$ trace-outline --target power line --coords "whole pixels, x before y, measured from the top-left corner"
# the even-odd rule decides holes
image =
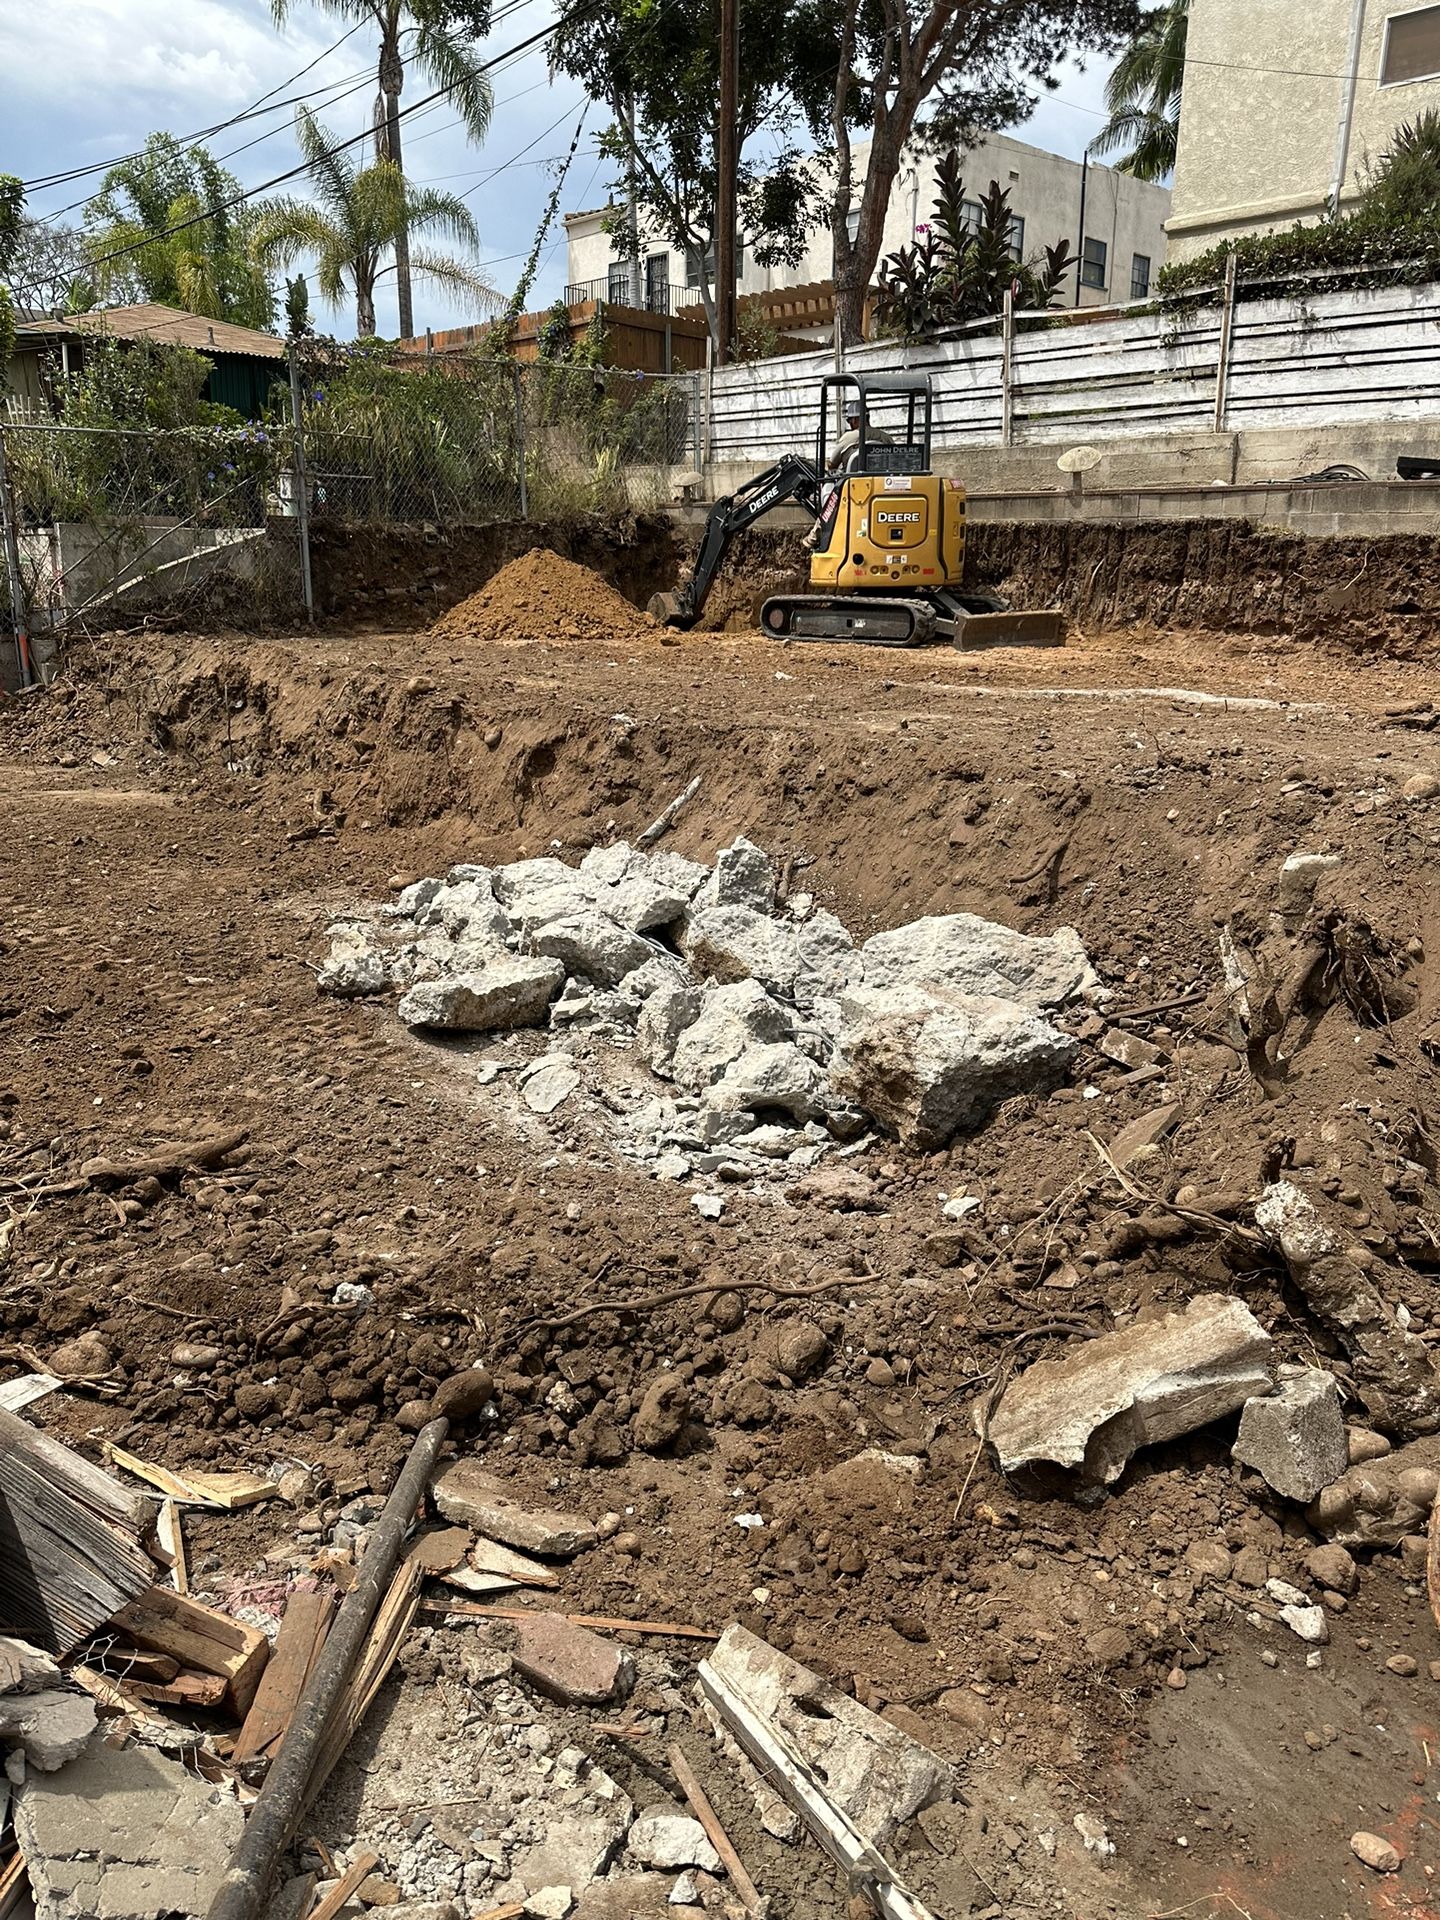
[[[90,260],[87,264],[92,268],[126,257],[158,242],[210,220],[287,181],[310,171],[309,164],[302,162],[251,188],[242,190],[200,213],[148,235],[140,242],[113,249]],[[564,27],[595,5],[596,0],[577,0],[577,4],[567,9],[547,27],[536,32],[492,60],[478,64],[473,72],[487,72],[532,47],[550,39]],[[437,89],[400,111],[400,118],[408,117],[452,93],[460,82],[452,82]],[[332,144],[324,151],[327,159],[373,137],[373,129],[367,128],[359,134]]]

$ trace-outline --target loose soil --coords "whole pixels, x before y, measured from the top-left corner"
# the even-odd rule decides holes
[[[647,615],[637,617],[636,609],[594,572],[537,546],[502,568],[486,586],[458,603],[433,624],[430,634],[432,641],[482,647],[539,641],[550,645],[585,642],[600,646],[634,646],[640,626],[648,622],[657,637],[664,630]]]
[[[1009,1487],[975,1443],[974,1410],[1007,1371],[1089,1332],[1217,1288],[1241,1293],[1289,1358],[1346,1369],[1279,1270],[1160,1205],[1190,1187],[1210,1211],[1244,1219],[1267,1165],[1287,1156],[1347,1208],[1356,1238],[1402,1269],[1411,1324],[1440,1343],[1433,1063],[1420,1044],[1440,1010],[1440,799],[1401,797],[1412,775],[1440,776],[1426,671],[1253,632],[1087,631],[1062,652],[914,653],[770,644],[751,631],[696,634],[664,649],[642,615],[588,631],[559,562],[529,557],[508,630],[494,594],[466,633],[104,638],[74,660],[70,679],[0,708],[0,783],[9,852],[0,886],[0,1295],[8,1331],[43,1356],[83,1332],[109,1345],[119,1392],[53,1394],[31,1417],[96,1454],[106,1438],[175,1467],[312,1462],[340,1497],[388,1486],[410,1440],[393,1415],[469,1359],[495,1371],[499,1417],[461,1435],[536,1500],[622,1516],[623,1532],[565,1570],[566,1608],[719,1627],[735,1617],[835,1678],[955,1762],[960,1799],[917,1822],[898,1862],[938,1916],[1248,1915],[1255,1920],[1437,1914],[1440,1632],[1397,1554],[1370,1557],[1316,1669],[1285,1628],[1250,1622],[1256,1594],[1192,1549],[1223,1549],[1300,1583],[1314,1537],[1298,1513],[1232,1466],[1221,1427],[1143,1454],[1095,1506]],[[478,1084],[472,1050],[408,1035],[387,1003],[323,999],[312,977],[328,917],[420,874],[633,838],[697,774],[702,787],[666,843],[703,859],[743,831],[860,936],[928,913],[970,909],[1032,932],[1075,925],[1114,996],[1168,1063],[1138,1081],[1090,1049],[1072,1087],[1007,1105],[982,1132],[933,1157],[869,1149],[843,1196],[820,1175],[730,1191],[721,1221],[698,1220],[686,1193],[615,1162],[580,1111],[520,1127],[506,1095]],[[1265,933],[1285,856],[1339,852],[1326,901],[1373,931],[1414,989],[1413,1010],[1377,1028],[1337,998],[1295,1037],[1289,1071],[1260,1085],[1228,1037],[1217,935],[1227,922],[1242,948]],[[727,1763],[697,1739],[691,1755],[777,1916],[844,1916],[849,1895],[815,1854],[770,1840]],[[80,1161],[233,1125],[249,1137],[221,1168],[113,1192],[44,1193]],[[277,1502],[233,1516],[186,1516],[197,1577],[252,1592],[264,1553],[294,1554],[298,1515]],[[601,1733],[614,1713],[574,1714],[567,1730],[643,1804],[666,1791],[662,1750],[687,1719],[658,1683],[647,1692],[650,1740]],[[415,1723],[417,1687],[452,1700],[475,1629],[425,1626],[365,1740]],[[694,1416],[673,1453],[633,1451],[628,1423],[648,1381],[667,1368],[687,1374]],[[1163,1096],[1181,1101],[1177,1127],[1122,1191],[1094,1150]],[[802,1315],[826,1334],[829,1359],[805,1382],[781,1373],[779,1333]],[[667,1307],[545,1327],[579,1306],[692,1284],[705,1291]],[[1348,1849],[1358,1827],[1390,1835],[1407,1858],[1399,1876],[1375,1876]],[[758,1280],[830,1289],[801,1304],[745,1290],[738,1312],[711,1311],[713,1292]],[[197,1379],[173,1358],[178,1341],[218,1345],[223,1360]],[[917,1481],[855,1462],[871,1446],[921,1462]],[[1076,1815],[1104,1822],[1114,1857],[1085,1849]],[[331,1305],[339,1281],[371,1290],[368,1310]],[[982,1202],[957,1228],[941,1204],[962,1191]],[[464,1716],[426,1734],[464,1751]],[[681,1678],[693,1647],[658,1645]]]

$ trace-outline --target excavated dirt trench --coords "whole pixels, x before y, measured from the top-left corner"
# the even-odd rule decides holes
[[[1242,1295],[1290,1359],[1347,1370],[1343,1347],[1310,1317],[1276,1260],[1242,1255],[1226,1236],[1279,1162],[1321,1184],[1389,1275],[1422,1338],[1440,1343],[1434,1068],[1424,1044],[1440,1012],[1440,799],[1426,673],[1400,660],[1350,660],[1256,632],[1088,633],[1061,653],[978,656],[773,646],[747,631],[672,639],[646,620],[597,641],[520,605],[509,643],[333,630],[305,642],[151,636],[99,643],[63,684],[0,710],[0,775],[11,845],[0,897],[0,1148],[8,1165],[54,1165],[225,1124],[249,1131],[232,1165],[118,1205],[97,1192],[47,1200],[6,1233],[0,1292],[7,1324],[44,1355],[81,1333],[106,1343],[122,1386],[118,1396],[54,1395],[36,1414],[89,1448],[108,1436],[178,1467],[307,1459],[340,1488],[385,1487],[409,1441],[394,1414],[467,1358],[496,1372],[499,1422],[474,1434],[531,1499],[624,1516],[624,1531],[565,1572],[566,1607],[718,1627],[736,1616],[884,1710],[954,1764],[960,1798],[913,1829],[899,1862],[938,1916],[1247,1914],[1258,1920],[1434,1912],[1440,1632],[1399,1554],[1368,1553],[1321,1658],[1255,1612],[1249,1568],[1303,1582],[1316,1538],[1298,1511],[1232,1466],[1224,1426],[1143,1454],[1099,1504],[1019,1494],[976,1445],[974,1410],[1012,1370],[1081,1336],[1215,1288]],[[313,987],[327,917],[419,874],[632,838],[698,775],[701,787],[665,843],[702,859],[743,831],[860,936],[928,913],[973,910],[1030,932],[1074,925],[1130,1026],[1159,1050],[1159,1072],[1119,1068],[1089,1041],[1070,1087],[1009,1103],[982,1132],[933,1157],[869,1148],[843,1201],[821,1180],[731,1189],[720,1221],[608,1151],[598,1103],[527,1117],[475,1079],[471,1053],[408,1036],[387,1001],[333,1002]],[[1404,1011],[1378,1027],[1339,995],[1290,1028],[1284,1069],[1252,1073],[1228,1023],[1219,933],[1247,952],[1268,937],[1282,860],[1295,851],[1339,853],[1324,899],[1408,984]],[[777,1916],[843,1916],[851,1895],[814,1856],[771,1840],[726,1764],[698,1741],[692,1756]],[[562,1736],[592,1751],[641,1805],[656,1797],[666,1740],[692,1732],[655,1674],[635,1706],[648,1741],[601,1732],[606,1714],[571,1713]],[[275,1506],[187,1522],[194,1561],[222,1598],[295,1541],[296,1515]],[[475,1630],[425,1627],[376,1715],[449,1711]],[[679,1445],[648,1454],[630,1428],[640,1394],[662,1369],[687,1377],[694,1416]],[[1095,1151],[1163,1101],[1179,1102],[1172,1129],[1124,1187]],[[535,1323],[602,1300],[685,1286],[694,1297],[625,1316],[597,1313],[558,1333]],[[777,1366],[780,1335],[799,1317],[826,1335],[824,1364],[800,1381]],[[1390,1835],[1406,1859],[1382,1879],[1349,1850],[1357,1828]],[[178,1339],[213,1342],[224,1356],[196,1387],[172,1358]],[[853,1466],[873,1446],[920,1463],[916,1481]],[[371,1288],[375,1305],[356,1317],[327,1304],[341,1279]],[[660,1643],[671,1686],[688,1685],[687,1647]],[[741,1316],[710,1314],[710,1292],[740,1286]],[[464,1733],[444,1722],[426,1742],[463,1756]],[[830,1287],[801,1302],[750,1287]],[[980,1203],[957,1223],[942,1206],[962,1192]],[[1101,1822],[1115,1854],[1084,1845]]]

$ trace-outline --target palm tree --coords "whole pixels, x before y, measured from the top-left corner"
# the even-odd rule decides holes
[[[389,162],[403,174],[399,103],[408,61],[436,87],[447,88],[447,104],[454,107],[471,140],[482,142],[488,128],[492,106],[492,88],[476,60],[474,43],[490,26],[490,0],[361,0],[313,0],[322,9],[349,21],[372,21],[380,33],[375,130],[376,160]],[[401,337],[414,334],[408,223],[403,218],[394,238]],[[271,0],[272,17],[277,27],[287,20],[296,0]],[[403,52],[401,42],[409,36],[410,44]]]
[[[285,196],[264,201],[255,208],[252,243],[255,258],[265,270],[288,269],[301,257],[314,257],[318,291],[333,308],[354,297],[358,334],[375,335],[375,289],[386,255],[394,251],[399,234],[435,232],[472,249],[479,243],[475,223],[463,201],[452,194],[407,186],[398,167],[384,159],[358,169],[307,108],[297,110],[297,137],[316,198],[314,202]],[[455,257],[416,248],[409,257],[413,268],[480,306],[499,304],[499,294],[470,266]]]
[[[1127,152],[1115,169],[1152,183],[1164,180],[1173,170],[1176,158],[1185,57],[1189,0],[1170,0],[1143,16],[1140,28],[1118,61],[1106,85],[1107,122],[1091,147],[1100,154],[1126,148]]]

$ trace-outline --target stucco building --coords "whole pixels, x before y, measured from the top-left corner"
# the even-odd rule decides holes
[[[1085,250],[1079,303],[1093,307],[1145,297],[1164,259],[1169,192],[1093,163],[1087,166],[1005,135],[990,135],[964,156],[963,174],[968,201],[978,224],[980,198],[994,179],[1009,191],[1018,249],[1028,258],[1064,237],[1077,252],[1083,170],[1085,195]],[[613,210],[600,208],[567,215],[569,298],[607,298],[619,305],[630,301],[630,271],[617,240],[606,228]],[[928,220],[936,197],[936,157],[914,154],[901,166],[887,211],[882,255],[911,242],[917,226]],[[810,232],[803,255],[795,267],[763,267],[742,244],[739,283],[741,295],[827,283],[831,274],[831,237],[827,226]],[[642,244],[641,279],[645,304],[657,311],[674,311],[698,300],[698,265],[664,246]],[[866,142],[855,149],[856,180],[862,180],[870,149]],[[1076,298],[1073,273],[1065,293],[1068,304]],[[858,221],[858,199],[851,219]]]
[[[1301,6],[1272,0],[1191,0],[1173,204],[1167,225],[1172,259],[1183,260],[1230,238],[1319,219],[1336,198],[1343,212],[1396,128],[1427,107],[1440,105],[1440,5],[1402,7],[1379,0],[1308,0]]]

